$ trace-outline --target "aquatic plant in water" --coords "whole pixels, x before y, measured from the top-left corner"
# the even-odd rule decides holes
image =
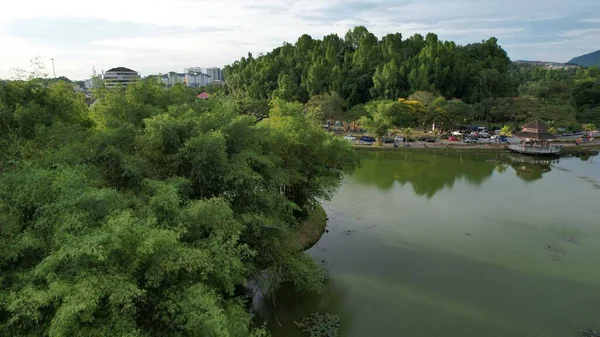
[[[339,332],[340,320],[339,316],[327,313],[314,313],[304,318],[299,322],[294,322],[294,324],[300,328],[304,334],[305,334],[309,337],[338,337]]]
[[[581,335],[583,337],[600,337],[600,331],[593,329],[582,329],[581,331],[580,329]]]

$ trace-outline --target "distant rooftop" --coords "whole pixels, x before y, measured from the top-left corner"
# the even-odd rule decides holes
[[[106,72],[135,72],[134,70],[124,67],[118,67],[110,69]]]

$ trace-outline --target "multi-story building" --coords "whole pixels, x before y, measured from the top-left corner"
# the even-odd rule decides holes
[[[184,68],[183,72],[186,73],[205,73],[204,70],[206,68],[196,67],[192,67],[188,68]]]
[[[210,82],[218,81],[222,81],[223,77],[221,68],[215,67],[211,67],[207,68],[203,67],[191,67],[189,68],[184,68],[184,73],[202,73],[207,74],[210,78]]]
[[[108,70],[102,74],[102,78],[107,88],[119,87],[120,86],[124,87],[136,82],[140,80],[139,74],[135,71],[128,68],[122,67],[117,67]]]
[[[211,79],[207,74],[200,72],[186,72],[182,73],[170,72],[161,76],[162,81],[167,87],[171,87],[176,84],[180,83],[190,87],[199,87],[204,86],[211,83]]]
[[[211,83],[211,80],[210,76],[204,73],[200,72],[196,72],[192,73],[186,73],[185,76],[187,86],[192,87],[199,87],[207,85]]]
[[[212,81],[219,81],[223,80],[222,72],[221,68],[216,67],[213,67],[209,68],[205,68],[203,72],[210,76]]]
[[[175,85],[181,83],[182,85],[185,81],[185,74],[174,72],[168,72],[167,74],[163,74],[161,77],[162,82],[168,87],[171,87]]]

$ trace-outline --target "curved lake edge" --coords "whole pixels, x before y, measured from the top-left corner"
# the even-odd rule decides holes
[[[315,245],[321,238],[325,231],[327,224],[327,215],[324,209],[321,204],[317,204],[314,209],[310,214],[308,218],[300,225],[296,231],[296,235],[300,244],[301,248],[305,251],[309,249]]]
[[[474,336],[484,332],[491,337],[538,335],[580,337],[579,329],[594,327],[597,310],[597,272],[589,267],[596,259],[598,249],[592,240],[598,229],[589,218],[597,191],[584,183],[583,176],[600,181],[597,160],[584,160],[569,153],[562,158],[545,159],[499,152],[425,152],[359,151],[363,164],[357,171],[347,176],[336,194],[322,204],[327,214],[326,232],[307,253],[316,261],[325,261],[329,277],[321,293],[299,292],[288,285],[278,290],[275,301],[257,296],[254,302],[261,324],[265,322],[274,337],[300,337],[304,335],[294,323],[315,312],[335,314],[340,317],[340,336],[357,337],[368,335],[374,330],[380,336],[397,336],[399,332],[417,337],[444,334],[450,328],[450,336]],[[465,202],[464,195],[476,196]],[[548,320],[556,321],[555,325],[548,327]],[[542,202],[537,201],[544,196],[551,196]],[[437,325],[429,325],[433,316]],[[576,221],[569,213],[578,214]],[[570,205],[572,198],[579,201]],[[569,204],[569,210],[560,206]]]

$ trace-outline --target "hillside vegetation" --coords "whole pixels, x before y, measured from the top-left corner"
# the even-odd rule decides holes
[[[597,51],[587,54],[576,57],[570,60],[569,63],[576,64],[582,66],[588,67],[593,66],[600,67],[600,50],[597,50]]]
[[[260,105],[259,101],[273,98],[308,103],[308,111],[317,111],[322,120],[332,118],[350,122],[365,117],[403,128],[435,123],[444,130],[467,124],[474,120],[482,120],[492,123],[508,123],[515,127],[528,120],[543,119],[554,128],[582,129],[582,123],[600,125],[600,73],[596,67],[557,69],[525,63],[512,63],[495,38],[463,46],[450,41],[441,41],[433,32],[424,36],[417,34],[405,39],[400,33],[387,34],[380,39],[360,25],[347,32],[343,38],[333,34],[318,40],[304,34],[293,44],[287,43],[259,57],[249,54],[225,68],[226,85],[225,92],[252,101],[255,107]],[[380,116],[373,116],[375,102],[388,102],[380,108]]]

